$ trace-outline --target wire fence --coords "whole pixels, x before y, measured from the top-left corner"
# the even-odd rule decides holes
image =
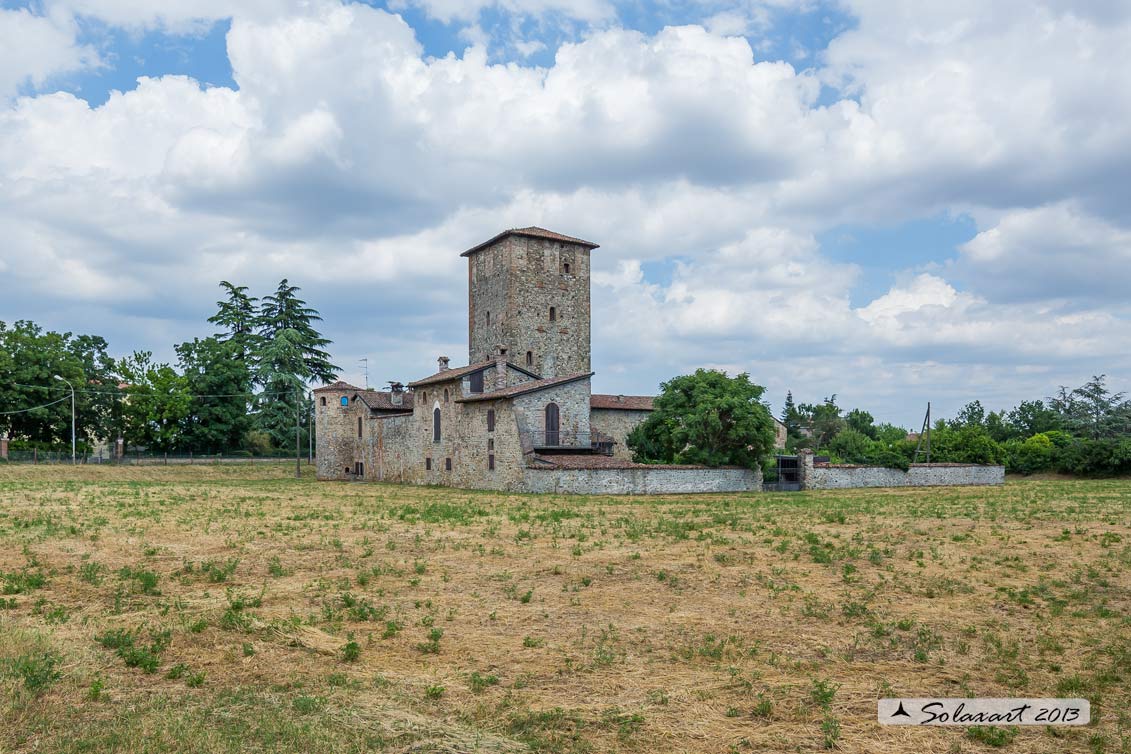
[[[227,454],[205,454],[188,451],[182,452],[156,452],[139,450],[127,452],[119,456],[106,453],[79,453],[74,458],[74,463],[96,465],[102,464],[121,465],[174,465],[245,464],[291,462],[295,461],[295,454],[248,455],[243,453]],[[0,456],[0,463],[27,464],[72,464],[72,454],[67,451],[20,450],[9,450],[6,459]],[[303,452],[301,459],[303,464],[313,463],[313,456]]]

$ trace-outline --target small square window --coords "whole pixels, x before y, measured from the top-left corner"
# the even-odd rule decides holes
[[[445,459],[445,470],[447,471],[451,471],[452,469],[452,461],[450,457],[446,458]]]
[[[320,399],[320,404],[321,406],[325,406],[327,405],[327,401],[325,397],[323,395]]]

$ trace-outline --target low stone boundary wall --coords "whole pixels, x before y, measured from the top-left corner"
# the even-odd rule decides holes
[[[755,470],[740,468],[673,468],[656,466],[644,467],[604,469],[544,469],[530,468],[524,469],[525,491],[537,493],[582,494],[626,494],[630,495],[741,492],[761,489],[761,473]]]
[[[913,464],[907,472],[886,467],[843,465],[819,465],[806,468],[803,489],[831,489],[869,487],[986,485],[998,485],[1004,483],[1005,470],[1003,466],[963,464]]]

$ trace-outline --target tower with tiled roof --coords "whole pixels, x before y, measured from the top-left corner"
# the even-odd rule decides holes
[[[493,358],[499,345],[506,348],[509,361],[544,377],[557,377],[590,371],[590,253],[598,244],[536,227],[508,230],[464,252],[469,264],[469,363],[473,364]]]

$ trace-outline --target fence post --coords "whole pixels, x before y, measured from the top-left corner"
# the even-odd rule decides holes
[[[193,454],[191,450],[189,452],[189,465],[192,465],[193,461]]]
[[[37,465],[38,463],[38,450],[37,448],[33,448],[33,465]]]
[[[164,465],[167,466],[168,464],[168,455],[167,450],[164,454]]]

